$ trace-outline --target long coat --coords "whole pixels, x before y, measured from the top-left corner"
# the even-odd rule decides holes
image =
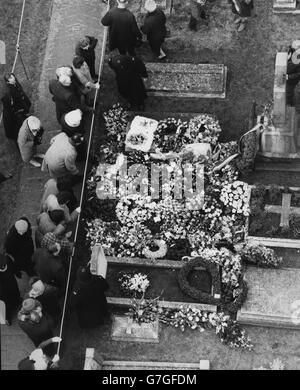
[[[21,220],[25,220],[28,224],[28,229],[26,233],[22,235],[18,233],[14,225],[11,228],[8,232],[5,239],[4,246],[6,252],[11,255],[14,259],[14,266],[16,270],[16,275],[21,277],[20,271],[26,271],[31,277],[32,273],[33,265],[31,258],[34,252],[34,246],[32,238],[32,233],[31,226],[29,221],[26,217],[22,217]]]
[[[75,50],[75,54],[79,56],[83,57],[89,68],[91,75],[94,78],[96,76],[95,67],[95,48],[99,40],[92,36],[85,36],[87,37],[89,41],[89,45],[88,49],[83,49],[81,46],[80,42],[76,45]]]
[[[37,348],[40,344],[40,343],[48,339],[53,337],[52,326],[53,328],[53,323],[52,319],[48,316],[44,314],[43,314],[42,318],[41,318],[39,323],[34,322],[29,319],[27,319],[23,321],[19,318],[18,319],[18,323],[21,329],[24,331],[34,344]]]
[[[240,12],[238,12],[232,0],[230,0],[232,5],[232,12],[242,17],[250,17],[251,15],[251,13],[254,7],[253,0],[251,0],[249,4],[248,4],[243,0],[237,0],[240,6]]]
[[[76,109],[80,109],[83,110],[83,105],[81,99],[81,97],[76,88],[72,83],[70,86],[63,86],[57,79],[52,79],[49,83],[49,90],[53,97],[52,99],[55,103],[56,107],[56,114],[58,122],[60,122],[62,115]]]
[[[30,130],[28,124],[28,119],[25,119],[19,131],[18,138],[18,140],[17,140],[22,159],[25,162],[29,162],[32,158],[36,152],[35,138],[33,134]]]
[[[113,8],[105,14],[101,21],[102,24],[109,27],[109,50],[111,51],[115,49],[118,49],[125,52],[132,50],[136,45],[138,39],[142,39],[142,35],[137,25],[136,19],[132,12],[127,9]]]
[[[16,79],[16,85],[6,83],[6,90],[4,95],[1,99],[3,104],[3,123],[6,137],[15,141],[17,141],[18,135],[19,130],[22,124],[28,115],[31,105],[31,101],[25,93],[20,83]]]
[[[145,66],[143,62],[137,57],[132,57],[125,55],[118,55],[109,59],[109,66],[115,71],[118,88],[120,94],[132,105],[138,107],[142,105],[147,97],[146,91],[144,83],[142,79],[148,77],[147,71]]]
[[[160,53],[160,48],[166,36],[166,17],[164,13],[161,9],[156,9],[155,11],[147,14],[144,21],[144,25],[141,28],[142,32],[147,35],[147,38],[149,42],[151,49],[157,57]]]
[[[14,272],[14,268],[11,260],[7,257],[7,267],[6,271],[0,271],[0,300],[4,301],[6,306],[7,318],[10,319],[11,311],[19,305],[20,301],[20,294],[17,282],[15,278]],[[5,255],[0,254],[1,257]]]
[[[35,299],[40,302],[43,308],[43,313],[45,313],[49,315],[49,316],[53,318],[57,318],[61,313],[61,311],[58,299],[58,288],[55,287],[44,283],[45,289],[44,293],[39,296],[38,295]],[[24,299],[30,298],[29,293],[26,293],[23,298]]]
[[[44,158],[42,166],[42,170],[46,172],[48,168],[49,173],[52,178],[56,178],[70,174],[77,174],[78,170],[76,166],[77,151],[75,147],[69,142],[69,137],[63,132],[53,138],[51,145],[47,151]]]
[[[75,307],[77,312],[78,320],[80,328],[92,328],[97,326],[103,323],[103,319],[107,313],[107,302],[105,292],[109,287],[109,286],[106,280],[100,276],[95,276],[93,275],[90,281],[85,283],[78,281],[75,283],[71,298],[71,305]]]

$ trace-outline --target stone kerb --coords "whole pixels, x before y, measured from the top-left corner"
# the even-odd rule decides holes
[[[249,235],[249,229],[250,217],[247,217],[246,221],[245,230],[245,241],[248,242],[264,245],[268,247],[291,248],[299,248],[300,250],[300,240],[296,239],[278,238],[253,236]],[[253,185],[251,187],[250,185],[249,198],[249,202],[250,204],[251,196],[251,190],[255,188],[257,186]],[[294,191],[300,191],[300,187],[289,187],[289,190]],[[282,189],[285,187],[278,187]],[[267,189],[270,186],[266,186]]]
[[[297,1],[295,0],[273,0],[273,12],[276,14],[298,14],[300,13],[300,9],[298,8],[297,7]]]

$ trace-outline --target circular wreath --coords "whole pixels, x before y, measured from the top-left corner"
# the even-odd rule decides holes
[[[179,285],[182,291],[189,296],[198,301],[202,303],[217,305],[220,303],[220,299],[215,298],[210,294],[202,291],[196,288],[191,286],[188,280],[189,275],[195,268],[200,267],[204,267],[210,274],[212,278],[212,285],[216,291],[213,292],[221,295],[221,291],[220,287],[221,283],[220,278],[219,267],[215,264],[208,261],[201,257],[197,257],[188,261],[180,270],[178,274],[178,279]]]
[[[143,253],[146,258],[153,259],[157,259],[165,257],[167,253],[168,249],[168,247],[165,241],[164,240],[160,240],[154,239],[151,244],[144,248]],[[159,248],[158,249],[154,251],[150,249],[150,246],[152,243],[154,247],[155,246]]]

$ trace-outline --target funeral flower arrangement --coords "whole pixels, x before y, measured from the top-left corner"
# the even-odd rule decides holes
[[[237,180],[239,175],[234,166],[228,166],[218,172],[213,169],[226,154],[226,144],[222,144],[222,148],[216,161],[211,157],[204,164],[204,190],[188,196],[179,192],[175,195],[179,182],[185,184],[188,180],[192,181],[190,192],[195,189],[196,174],[192,165],[187,167],[180,157],[164,161],[164,166],[168,179],[158,188],[158,180],[150,169],[145,174],[142,168],[151,166],[151,154],[138,151],[125,152],[126,129],[128,128],[128,114],[118,104],[103,114],[108,135],[107,142],[101,146],[101,156],[104,163],[113,163],[112,169],[116,166],[121,152],[123,156],[121,166],[125,159],[128,170],[120,185],[115,188],[115,199],[107,199],[105,210],[98,206],[94,218],[86,221],[87,237],[91,245],[98,243],[102,244],[107,254],[117,256],[160,258],[166,256],[169,247],[176,248],[185,243],[186,253],[182,252],[184,256],[197,255],[205,248],[211,248],[222,239],[235,243],[243,238],[245,218],[249,213],[247,184]],[[159,121],[154,136],[154,143],[163,153],[171,151],[181,152],[185,145],[201,142],[216,146],[221,129],[217,121],[210,115],[199,115],[189,121],[170,118]],[[111,169],[101,175],[93,168],[87,184],[92,191],[96,187],[94,194],[89,197],[90,203],[107,186],[114,186],[114,179],[118,180],[118,173]],[[139,186],[143,185],[143,192],[128,194],[128,188],[134,187],[136,179],[143,173]],[[103,220],[102,215],[115,206],[111,221],[107,215]],[[131,169],[134,164],[142,164],[141,171]],[[232,150],[235,146],[230,142],[227,150]]]
[[[121,273],[121,275],[118,279],[121,285],[121,289],[126,292],[140,293],[144,294],[150,284],[147,275],[146,275],[139,272],[137,273]]]

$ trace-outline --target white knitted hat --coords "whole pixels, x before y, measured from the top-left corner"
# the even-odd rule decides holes
[[[72,71],[71,67],[63,66],[64,67],[60,67],[56,69],[56,76],[59,77],[63,75],[71,77],[72,75]]]
[[[37,117],[33,116],[29,116],[27,122],[30,129],[31,130],[39,130],[41,126],[41,122],[40,121]]]
[[[69,76],[65,75],[61,75],[60,77],[59,75],[59,82],[64,86],[70,86],[71,84],[71,78]]]
[[[80,109],[76,109],[67,113],[64,118],[67,125],[71,127],[77,127],[80,125],[82,117],[82,112]]]
[[[157,7],[157,6],[154,0],[146,0],[144,7],[147,12],[151,12],[150,13],[155,11]]]

